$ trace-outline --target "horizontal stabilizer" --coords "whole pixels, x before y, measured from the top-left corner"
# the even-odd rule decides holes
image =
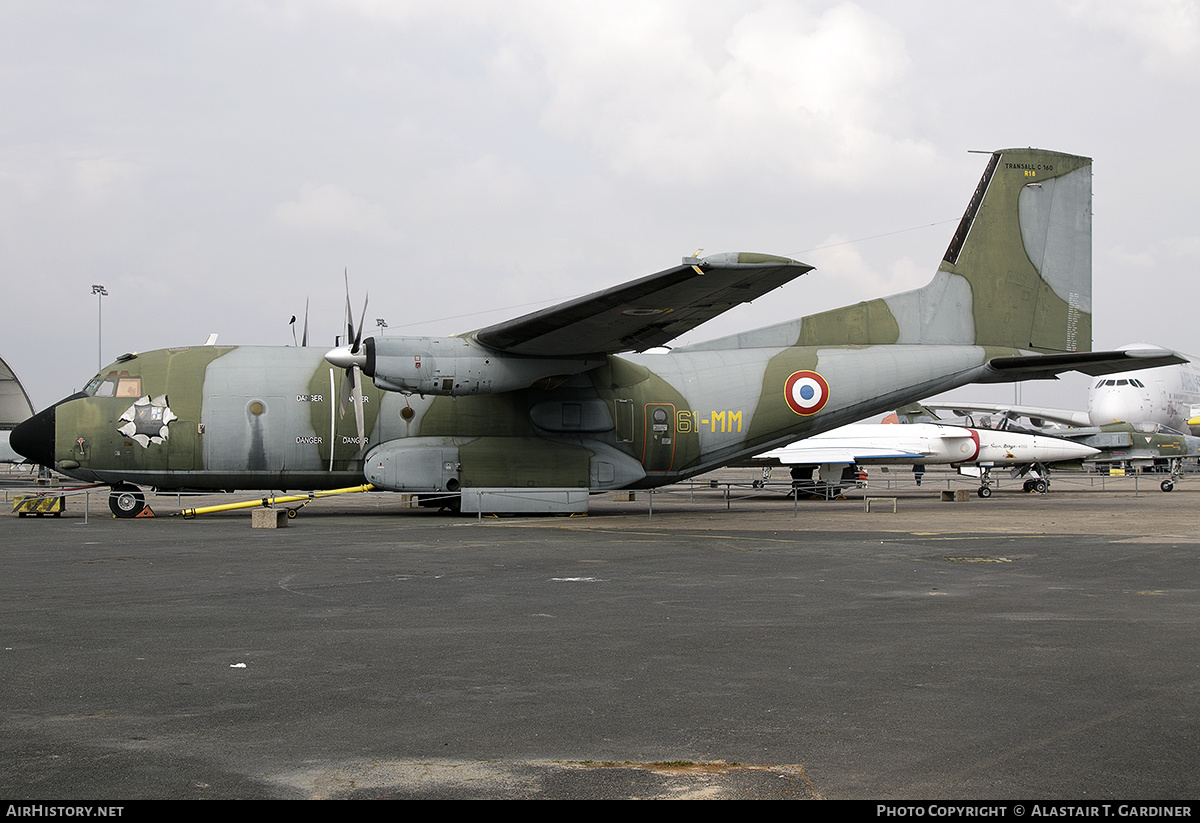
[[[1040,355],[999,357],[990,359],[986,366],[987,374],[976,382],[1007,382],[1040,379],[1052,379],[1064,371],[1077,371],[1096,376],[1125,371],[1146,369],[1179,364],[1188,362],[1187,358],[1172,350],[1140,347],[1121,350],[1094,352],[1078,352]]]

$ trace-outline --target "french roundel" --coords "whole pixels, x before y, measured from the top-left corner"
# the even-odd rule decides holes
[[[784,394],[787,403],[794,412],[800,415],[813,415],[825,406],[829,396],[829,386],[823,377],[815,372],[809,371],[799,371],[790,375],[785,382]]]

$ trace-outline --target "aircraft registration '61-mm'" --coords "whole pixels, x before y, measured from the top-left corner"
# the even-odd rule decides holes
[[[302,347],[198,346],[127,355],[101,371],[85,388],[12,431],[12,444],[21,454],[76,478],[113,485],[113,511],[132,517],[144,504],[137,485],[166,489],[331,489],[367,482],[379,488],[438,497],[465,511],[564,511],[585,509],[589,491],[655,488],[964,384],[1048,378],[1072,369],[1094,374],[1182,362],[1175,353],[1160,349],[1092,353],[1091,348],[1091,159],[1030,148],[995,151],[931,282],[923,288],[660,354],[644,354],[743,302],[748,302],[810,271],[810,266],[784,257],[743,253],[686,258],[680,266],[458,337],[362,337],[362,321],[350,344],[324,354]]]

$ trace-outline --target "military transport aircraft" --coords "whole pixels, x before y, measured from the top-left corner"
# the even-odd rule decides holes
[[[24,455],[78,479],[112,484],[111,507],[120,516],[134,516],[145,505],[138,485],[166,489],[332,489],[367,482],[378,488],[446,498],[464,511],[566,511],[586,509],[588,492],[661,486],[964,384],[1048,378],[1072,369],[1095,375],[1183,361],[1170,350],[1091,352],[1091,159],[1033,149],[995,151],[931,282],[923,288],[660,354],[646,353],[738,304],[748,302],[812,269],[787,257],[742,253],[685,258],[679,266],[613,288],[455,337],[381,337],[362,340],[362,320],[346,345],[322,355],[304,347],[201,346],[125,355],[96,375],[84,389],[14,430],[12,444]]]

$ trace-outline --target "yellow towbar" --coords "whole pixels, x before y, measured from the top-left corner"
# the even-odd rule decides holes
[[[288,517],[293,517],[295,511],[311,502],[315,499],[353,493],[361,493],[373,490],[374,486],[370,484],[365,484],[360,486],[331,490],[320,491],[294,495],[281,495],[263,498],[257,500],[203,507],[199,507],[181,510],[178,514],[187,517],[193,517],[198,515],[233,510],[259,507],[272,508],[277,504],[282,504],[298,502],[302,504],[290,510]]]

